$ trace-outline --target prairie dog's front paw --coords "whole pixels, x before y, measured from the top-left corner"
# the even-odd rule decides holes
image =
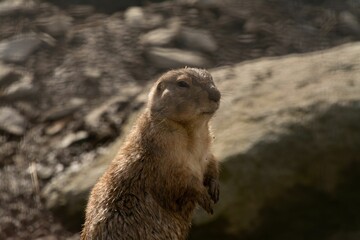
[[[207,213],[212,214],[213,214],[213,203],[208,193],[206,192],[203,193],[205,194],[202,194],[199,198],[198,202],[199,204]]]
[[[208,192],[210,196],[214,203],[217,203],[219,199],[219,191],[220,193],[219,189],[220,189],[219,185],[219,181],[216,179],[213,178],[208,181]]]

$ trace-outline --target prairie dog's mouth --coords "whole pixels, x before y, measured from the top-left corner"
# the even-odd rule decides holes
[[[217,108],[209,110],[207,110],[202,112],[202,114],[207,115],[213,115],[217,110]]]
[[[202,114],[207,115],[211,115],[215,113],[215,111],[205,111],[207,112],[202,112]]]
[[[217,102],[216,104],[212,104],[205,109],[203,109],[202,114],[207,115],[212,115],[218,110],[219,106],[219,105]]]

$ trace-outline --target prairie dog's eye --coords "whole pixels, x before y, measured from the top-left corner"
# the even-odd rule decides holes
[[[184,88],[189,88],[190,86],[187,82],[183,81],[178,81],[177,84],[177,86]]]

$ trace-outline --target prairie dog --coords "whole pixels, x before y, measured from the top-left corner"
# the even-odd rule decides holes
[[[156,81],[151,90],[146,108],[139,118],[117,155],[91,192],[86,211],[86,217],[81,239],[85,240],[110,239],[186,239],[190,228],[192,215],[197,204],[209,213],[213,214],[213,204],[219,200],[218,164],[210,150],[212,138],[209,128],[209,121],[219,106],[221,94],[214,84],[212,77],[206,70],[191,68],[186,68],[168,71]]]

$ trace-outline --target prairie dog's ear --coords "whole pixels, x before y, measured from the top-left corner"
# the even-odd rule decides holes
[[[164,83],[163,82],[159,82],[157,85],[156,90],[158,91],[162,91],[164,88]]]

